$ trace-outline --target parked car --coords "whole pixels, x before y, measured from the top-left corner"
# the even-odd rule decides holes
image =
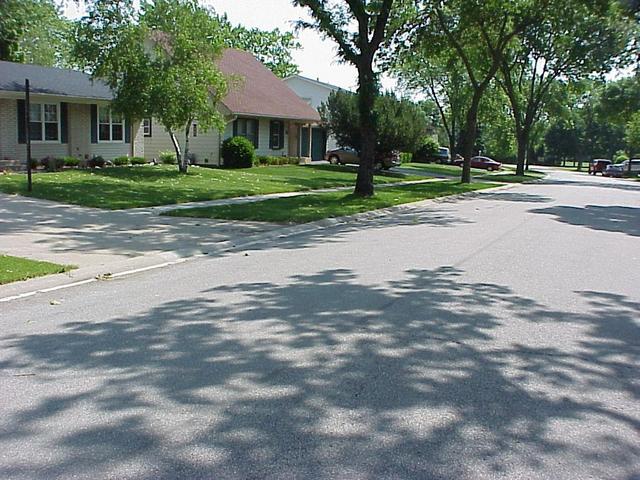
[[[612,160],[602,159],[593,159],[589,164],[588,169],[588,173],[595,175],[598,173],[604,174],[605,170],[608,165],[612,164]]]
[[[488,157],[482,156],[476,156],[471,158],[471,168],[485,169],[489,171],[499,170],[501,168],[502,164]],[[463,158],[456,158],[452,164],[462,167],[464,160]]]
[[[603,176],[621,178],[629,173],[629,161],[631,164],[631,176],[640,174],[640,158],[636,159],[626,160],[620,163],[616,164],[611,164],[606,167],[604,173],[603,171]]]
[[[343,147],[327,151],[325,157],[331,164],[359,164],[360,162],[359,152],[357,150],[350,147]],[[374,164],[374,169],[388,169],[394,166],[400,165],[400,152],[396,151],[384,154],[377,154]]]
[[[451,159],[450,153],[450,149],[446,147],[439,147],[437,152],[426,155],[424,154],[420,155],[419,153],[414,154],[412,161],[419,163],[429,163],[433,162],[438,163],[449,163]]]

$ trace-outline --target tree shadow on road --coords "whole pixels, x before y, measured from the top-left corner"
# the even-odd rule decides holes
[[[286,283],[244,283],[205,289],[188,299],[167,302],[142,313],[95,322],[68,319],[55,332],[0,336],[0,367],[11,382],[44,382],[21,387],[32,396],[3,404],[0,425],[0,478],[52,478],[91,474],[95,478],[418,478],[537,477],[561,467],[579,476],[607,472],[611,478],[633,475],[638,467],[639,446],[630,440],[640,426],[637,413],[628,409],[638,394],[633,367],[638,361],[638,304],[624,297],[611,304],[587,291],[588,309],[579,314],[551,309],[498,284],[465,282],[459,269],[407,270],[403,278],[378,286],[368,285],[346,268],[290,277]],[[510,328],[543,337],[541,342],[510,341]],[[553,341],[556,330],[574,329],[565,346]],[[43,454],[34,456],[28,444]],[[12,377],[27,372],[35,377]]]
[[[596,230],[624,233],[631,236],[640,236],[640,207],[635,207],[612,205],[605,206],[601,205],[586,205],[585,207],[567,206],[556,206],[540,209],[531,210],[535,213],[554,216],[560,222],[578,226],[582,226]]]

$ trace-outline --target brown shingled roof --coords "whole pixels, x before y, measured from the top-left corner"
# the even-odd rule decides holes
[[[237,114],[316,122],[320,120],[318,112],[303,100],[280,79],[250,53],[233,49],[226,49],[218,62],[219,69],[227,76],[239,77],[239,81],[231,81],[229,92],[222,102],[232,113]]]

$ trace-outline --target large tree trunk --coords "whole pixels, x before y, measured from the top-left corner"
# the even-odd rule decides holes
[[[529,133],[525,127],[519,130],[516,135],[517,139],[517,154],[516,175],[521,176],[525,174],[525,166],[528,146],[529,144]]]
[[[189,147],[190,133],[192,121],[190,121],[185,130],[185,147],[183,152],[182,159],[180,166],[180,173],[187,173],[189,164]]]
[[[374,106],[377,90],[373,70],[370,64],[359,69],[359,87],[358,91],[361,137],[361,143],[360,161],[354,193],[356,196],[367,197],[374,195],[373,172],[373,167],[375,159],[376,139]]]
[[[471,183],[471,160],[476,139],[477,129],[477,121],[479,106],[483,91],[477,90],[474,93],[470,107],[467,113],[462,147],[464,160],[461,178],[461,183]]]
[[[180,145],[175,134],[172,130],[169,130],[169,134],[175,150],[178,167],[180,173],[187,173],[186,169],[183,170],[182,157],[182,152],[180,146]]]

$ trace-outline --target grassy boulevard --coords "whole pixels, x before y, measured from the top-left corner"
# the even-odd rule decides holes
[[[38,261],[17,257],[5,255],[0,255],[0,285],[46,275],[66,272],[76,267],[68,265],[61,265],[42,261]]]
[[[176,216],[284,223],[303,223],[326,218],[343,216],[429,199],[493,187],[498,184],[492,183],[480,183],[462,184],[456,181],[440,181],[402,186],[379,188],[373,198],[362,198],[343,192],[336,192],[305,195],[223,206],[183,209],[166,212],[165,215]]]
[[[39,173],[34,176],[34,188],[30,195],[26,190],[25,174],[0,175],[0,192],[27,195],[34,197],[90,207],[110,209],[124,209],[265,194],[291,192],[353,185],[356,177],[356,168],[325,165],[304,166],[278,166],[260,167],[242,170],[230,170],[207,168],[191,168],[187,175],[178,174],[176,166],[117,167],[92,170],[70,170],[54,173]],[[413,176],[390,172],[384,172],[375,176],[375,184],[381,184],[412,180],[423,180],[425,176]]]

